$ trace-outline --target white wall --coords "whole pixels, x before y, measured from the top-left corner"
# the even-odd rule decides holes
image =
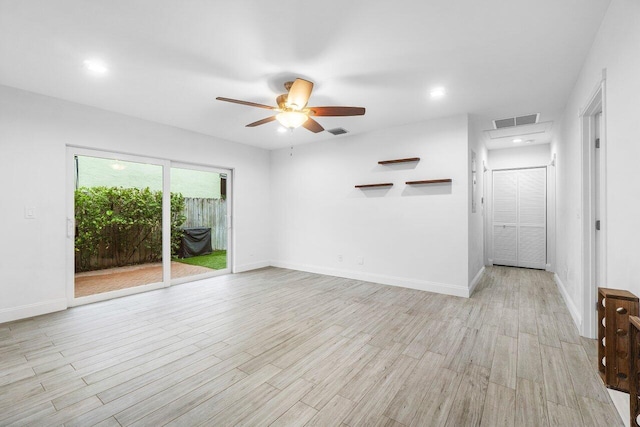
[[[484,144],[483,129],[483,123],[480,117],[473,116],[469,116],[469,154],[472,149],[476,154],[476,212],[473,213],[471,207],[472,202],[471,198],[471,194],[473,190],[471,178],[469,181],[469,237],[468,246],[470,291],[472,292],[481,277],[485,263],[485,225],[486,199],[485,195],[486,175],[484,168],[488,161],[487,157],[488,153]],[[469,155],[469,171],[471,167],[471,155]]]
[[[334,140],[271,151],[271,200],[273,223],[274,258],[272,265],[464,296],[468,295],[468,144],[467,115],[463,115],[357,135],[338,137]],[[452,184],[425,186],[407,186],[404,181],[453,178]],[[377,161],[420,156],[421,162],[387,166],[378,165]],[[391,182],[395,185],[389,189],[359,190],[355,184]],[[363,258],[363,265],[358,264],[358,256]]]
[[[270,258],[269,225],[269,155],[267,151],[221,140],[191,132],[7,87],[0,86],[0,180],[2,184],[0,218],[3,241],[0,247],[0,322],[66,308],[66,196],[69,186],[66,180],[66,144],[175,160],[180,162],[204,164],[234,169],[235,270],[240,271],[267,265]],[[37,217],[31,221],[24,218],[24,206],[35,206]]]
[[[551,157],[550,148],[550,144],[537,144],[539,145],[521,146],[503,149],[489,150],[488,155],[488,161],[490,168],[494,170],[503,169],[512,169],[545,166],[549,164]]]
[[[607,253],[606,275],[604,286],[629,290],[640,296],[640,270],[636,267],[640,256],[640,233],[639,229],[640,193],[638,186],[640,171],[638,164],[640,157],[640,121],[637,116],[640,108],[640,3],[636,0],[613,0],[583,67],[566,107],[558,136],[552,146],[552,151],[557,153],[558,228],[557,239],[558,281],[579,324],[583,314],[582,300],[585,289],[583,285],[581,251],[582,218],[581,191],[581,141],[579,111],[584,108],[602,79],[602,70],[606,69],[605,119],[606,123],[606,164],[607,222],[603,225],[607,233],[606,249]]]

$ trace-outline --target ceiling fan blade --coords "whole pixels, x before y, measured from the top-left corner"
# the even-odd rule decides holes
[[[308,130],[312,132],[317,133],[324,131],[324,129],[318,122],[313,119],[309,117],[303,124],[302,126]]]
[[[246,125],[246,127],[254,127],[271,122],[275,120],[277,118],[274,116],[272,116]]]
[[[297,78],[293,83],[289,91],[286,103],[287,107],[297,110],[301,110],[306,106],[312,91],[313,87],[313,83],[309,81],[302,79]]]
[[[319,107],[309,107],[313,115],[318,116],[356,116],[365,114],[365,108],[359,107],[353,107],[331,106],[323,106]]]
[[[277,108],[276,107],[245,101],[227,98],[221,97],[217,97],[216,100],[217,100],[245,105],[249,106],[256,107],[273,110]]]

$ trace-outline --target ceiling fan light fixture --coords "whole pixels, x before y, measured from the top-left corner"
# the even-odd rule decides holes
[[[83,61],[83,64],[86,69],[94,74],[99,75],[103,75],[107,73],[108,72],[108,68],[106,66],[102,61],[93,59],[88,59]]]
[[[295,111],[286,111],[280,113],[276,115],[276,119],[280,124],[286,128],[290,129],[294,129],[299,127],[306,122],[309,118],[307,114],[301,112]]]
[[[314,133],[319,133],[325,130],[314,118],[323,116],[336,117],[361,116],[365,114],[365,108],[361,107],[333,106],[322,106],[306,107],[313,88],[313,82],[298,78],[294,81],[284,83],[287,93],[277,96],[276,101],[277,107],[246,101],[216,96],[216,100],[265,109],[276,112],[276,114],[248,124],[244,127],[252,128],[276,121],[283,127],[277,131],[292,130],[302,126],[307,130]]]

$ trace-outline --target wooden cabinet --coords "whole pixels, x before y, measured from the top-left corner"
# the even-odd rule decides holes
[[[639,318],[634,315],[629,316],[630,329],[629,333],[630,347],[629,351],[630,367],[630,380],[629,384],[630,402],[630,426],[640,427],[640,402],[638,394],[640,391],[640,379],[638,375],[640,371],[640,318]]]
[[[598,364],[601,377],[608,387],[629,393],[629,377],[630,373],[629,352],[629,338],[630,334],[629,327],[629,316],[638,316],[638,298],[629,291],[604,288],[598,288],[598,352],[599,360]]]

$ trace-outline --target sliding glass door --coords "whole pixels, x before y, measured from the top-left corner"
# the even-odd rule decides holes
[[[172,216],[171,239],[172,251],[171,274],[172,284],[230,272],[228,257],[229,236],[228,229],[228,180],[230,175],[228,171],[185,165],[171,166],[171,190]],[[180,209],[173,208],[179,205]]]
[[[182,164],[173,165],[170,161],[69,147],[68,151],[70,192],[68,200],[67,232],[69,257],[68,266],[69,275],[68,286],[69,304],[74,305],[112,298],[230,272],[228,219],[230,211],[230,171]]]

